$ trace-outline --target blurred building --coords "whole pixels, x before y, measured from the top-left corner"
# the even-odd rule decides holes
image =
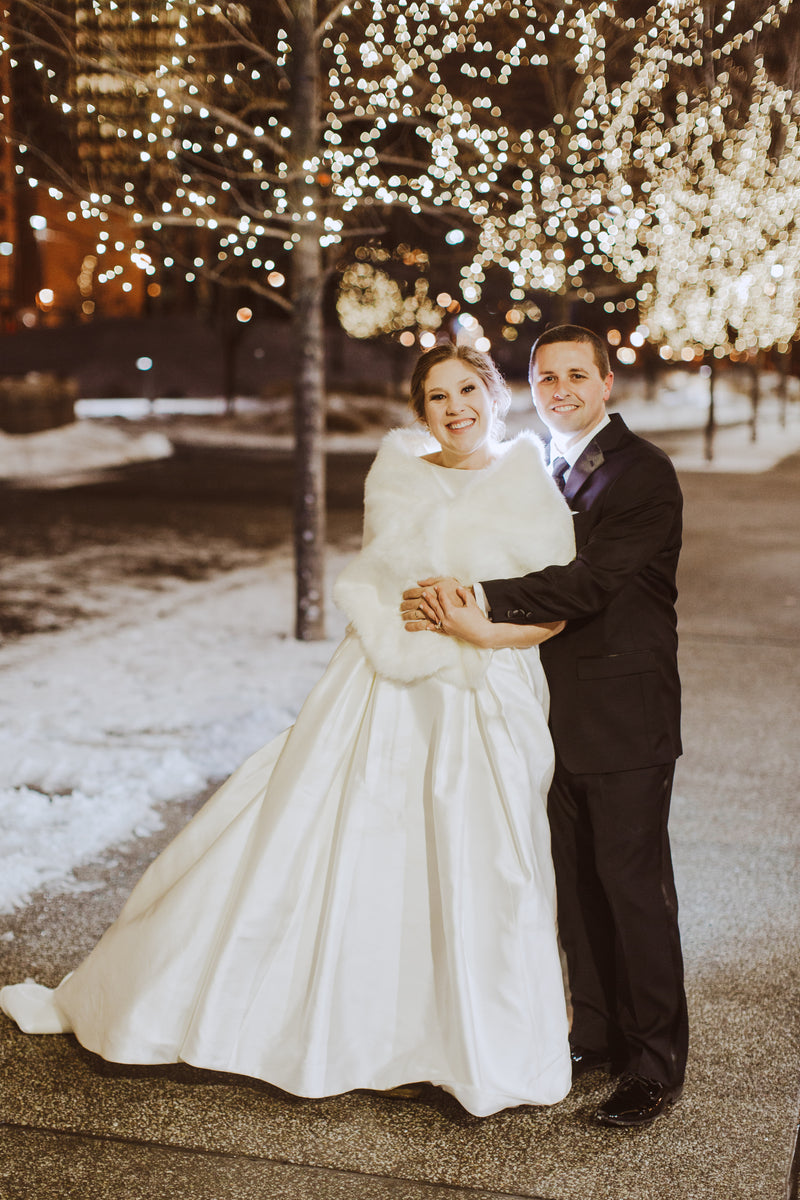
[[[186,0],[142,0],[136,6],[136,20],[129,5],[98,4],[92,0],[75,0],[75,58],[67,87],[77,115],[77,152],[87,179],[93,182],[98,191],[157,186],[159,177],[174,178],[174,167],[158,153],[150,154],[152,125],[173,124],[180,119],[180,112],[159,88],[167,64],[173,65],[180,60],[183,41],[179,30],[187,23],[185,11],[193,6]]]
[[[141,316],[148,298],[161,292],[143,242],[133,235],[124,208],[141,188],[152,196],[163,186],[165,195],[174,192],[174,167],[162,154],[148,152],[148,134],[155,121],[168,123],[174,119],[158,90],[159,71],[180,50],[180,30],[188,0],[144,0],[136,6],[138,20],[132,22],[130,5],[98,5],[89,0],[71,0],[76,56],[68,68],[63,90],[74,115],[74,151],[78,160],[74,193],[47,185],[19,172],[15,144],[0,137],[0,323],[5,330],[89,320],[95,317]],[[0,55],[0,97],[4,128],[14,129],[14,85],[22,86],[5,55]],[[55,140],[63,135],[56,122],[48,133]],[[125,70],[126,61],[136,64],[136,72]],[[4,17],[0,9],[0,33]]]

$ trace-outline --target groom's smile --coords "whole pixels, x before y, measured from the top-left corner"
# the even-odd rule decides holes
[[[538,348],[531,370],[530,380],[535,406],[541,418],[554,434],[560,435],[560,444],[567,445],[580,439],[602,420],[613,381],[612,372],[603,378],[594,357],[593,349],[590,344],[582,342],[553,342]]]

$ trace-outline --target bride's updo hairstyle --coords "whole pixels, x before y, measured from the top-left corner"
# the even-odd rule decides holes
[[[469,346],[446,342],[437,345],[421,354],[415,365],[410,384],[410,407],[420,422],[425,425],[425,381],[430,370],[439,363],[451,359],[461,360],[477,374],[484,384],[490,399],[497,405],[493,433],[496,438],[502,438],[504,430],[503,418],[510,407],[511,395],[508,387],[496,364],[491,357]]]

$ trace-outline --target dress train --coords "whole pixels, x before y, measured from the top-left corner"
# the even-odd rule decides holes
[[[401,685],[376,674],[350,632],[308,698],[294,726],[249,758],[144,873],[120,915],[84,962],[53,991],[29,983],[2,989],[0,1005],[26,1032],[73,1032],[85,1047],[114,1062],[149,1064],[177,1062],[257,1077],[301,1096],[327,1096],[358,1088],[386,1089],[420,1079],[442,1086],[477,1116],[518,1104],[549,1104],[562,1100],[571,1086],[565,1001],[555,930],[555,896],[545,804],[554,759],[546,722],[546,686],[537,651],[496,651],[480,688],[471,690],[432,677]]]

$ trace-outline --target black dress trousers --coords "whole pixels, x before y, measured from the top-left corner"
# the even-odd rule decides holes
[[[688,1045],[688,1024],[678,921],[678,908],[667,829],[674,763],[606,774],[574,775],[557,762],[548,804],[558,896],[559,933],[567,958],[574,1014],[571,1039],[575,1045],[608,1052],[616,1066],[677,1088],[683,1083]]]

